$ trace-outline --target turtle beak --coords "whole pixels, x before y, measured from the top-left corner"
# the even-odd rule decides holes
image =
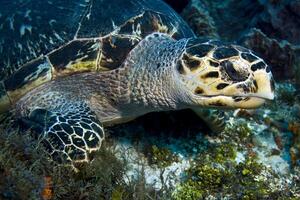
[[[273,100],[275,95],[274,93],[275,87],[275,85],[273,77],[271,73],[272,72],[267,72],[263,70],[259,70],[255,72],[254,73],[254,80],[256,81],[257,87],[257,92],[253,95],[256,97],[268,100]]]

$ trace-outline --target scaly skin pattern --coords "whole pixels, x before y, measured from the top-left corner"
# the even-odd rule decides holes
[[[119,69],[106,72],[96,72],[82,73],[57,79],[44,84],[28,93],[16,103],[16,111],[22,116],[27,117],[35,108],[43,108],[49,110],[56,110],[71,101],[75,102],[80,101],[86,102],[104,124],[113,124],[123,122],[152,111],[166,110],[184,108],[181,104],[181,99],[185,97],[177,87],[175,77],[173,77],[174,67],[186,44],[186,40],[176,41],[163,34],[156,34],[145,38],[129,55],[127,59]]]
[[[251,64],[248,59],[243,59],[237,46],[232,54],[233,47],[207,41],[205,42],[192,39],[184,39],[176,41],[165,34],[153,33],[140,42],[129,54],[120,68],[107,72],[97,72],[83,73],[57,79],[49,82],[31,91],[18,101],[16,105],[16,111],[22,116],[28,116],[35,108],[43,108],[49,110],[56,110],[67,103],[80,101],[84,102],[94,111],[101,122],[105,124],[120,123],[152,111],[173,110],[187,108],[212,107],[249,108],[256,107],[262,104],[266,98],[273,99],[272,76],[267,67],[260,58],[253,55]],[[240,50],[247,52],[250,56],[250,50]],[[262,64],[254,69],[258,63]],[[215,52],[220,52],[217,56]]]

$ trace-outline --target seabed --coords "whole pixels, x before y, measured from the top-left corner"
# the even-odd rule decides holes
[[[277,95],[274,103],[268,104],[261,108],[253,111],[239,110],[226,112],[228,122],[224,131],[218,135],[210,135],[205,129],[199,128],[203,126],[191,112],[185,111],[149,114],[132,122],[107,129],[109,135],[100,151],[93,155],[94,159],[90,164],[77,165],[77,171],[71,167],[58,165],[50,160],[42,147],[37,145],[34,139],[30,137],[30,133],[20,131],[10,132],[1,129],[0,142],[0,199],[117,199],[227,199],[300,199],[300,193],[300,148],[300,126],[299,121],[300,107],[299,100],[295,95],[295,89],[291,83],[277,84]]]

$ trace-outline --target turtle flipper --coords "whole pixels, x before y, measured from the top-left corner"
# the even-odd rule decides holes
[[[224,112],[219,110],[207,109],[198,108],[194,108],[193,110],[207,125],[214,134],[217,134],[223,131],[225,127],[225,119]]]
[[[23,121],[32,128],[37,135],[39,140],[44,146],[54,160],[60,163],[87,162],[89,159],[88,154],[99,149],[104,138],[104,132],[101,124],[94,112],[91,111],[88,106],[82,103],[76,103],[69,107],[61,108],[56,111],[51,111],[39,108],[32,111],[27,118]]]

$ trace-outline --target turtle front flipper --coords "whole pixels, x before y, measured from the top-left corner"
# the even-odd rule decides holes
[[[31,111],[28,116],[21,120],[31,127],[39,140],[45,147],[55,162],[66,164],[68,163],[72,164],[78,162],[85,162],[89,161],[89,153],[90,153],[99,149],[104,138],[104,133],[102,125],[93,111],[84,103],[73,103],[72,106],[65,106],[53,111],[38,108]]]
[[[219,110],[208,109],[198,108],[193,108],[192,110],[204,121],[212,132],[213,134],[217,134],[223,131],[225,127],[225,119],[224,112]]]

